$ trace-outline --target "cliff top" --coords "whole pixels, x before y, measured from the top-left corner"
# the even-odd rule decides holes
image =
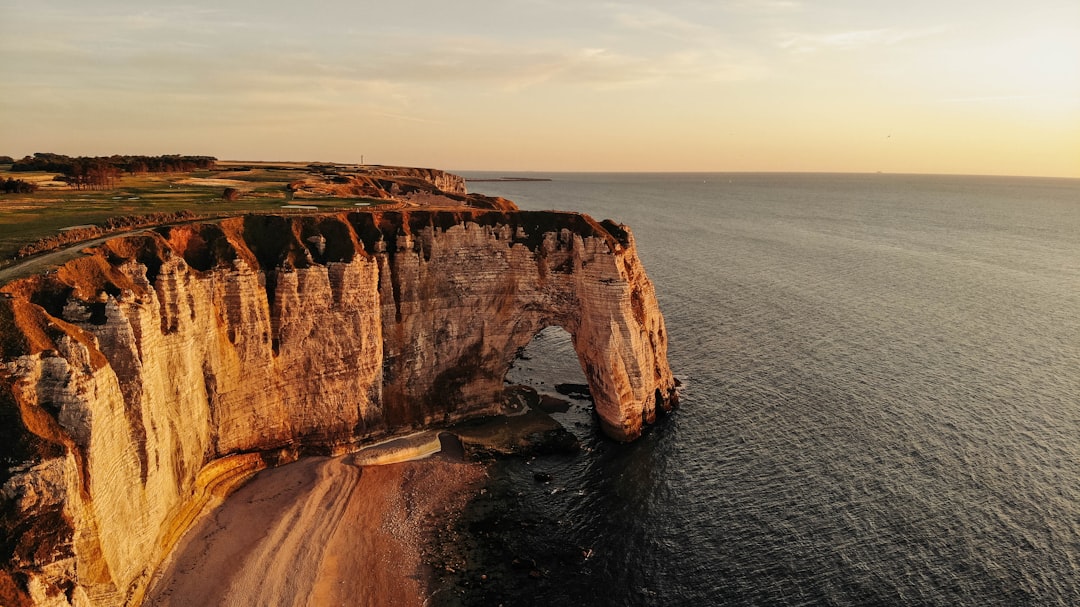
[[[256,212],[297,213],[364,208],[381,209],[403,209],[413,207],[516,209],[511,201],[467,194],[463,178],[435,169],[330,163],[217,161],[210,166],[184,171],[158,172],[112,169],[100,179],[74,177],[51,170],[15,170],[0,166],[0,181],[15,180],[33,185],[20,192],[0,193],[0,269],[10,266],[18,259],[107,235],[143,227]]]

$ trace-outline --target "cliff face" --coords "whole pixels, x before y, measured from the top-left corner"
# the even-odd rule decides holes
[[[578,214],[462,210],[371,212],[295,217],[257,215],[211,223],[167,227],[111,240],[51,274],[8,284],[0,290],[0,557],[0,605],[113,605],[138,603],[153,569],[182,530],[193,508],[264,465],[305,452],[333,453],[378,436],[498,411],[508,365],[539,330],[555,324],[569,331],[589,382],[605,433],[629,441],[676,399],[662,318],[627,228]]]

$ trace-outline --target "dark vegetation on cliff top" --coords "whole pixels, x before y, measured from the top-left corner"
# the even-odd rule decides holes
[[[37,184],[20,179],[8,178],[4,180],[0,180],[0,192],[7,194],[33,194],[38,188]]]
[[[54,179],[70,184],[77,189],[105,189],[113,186],[122,173],[132,174],[182,172],[213,168],[217,159],[209,156],[166,155],[162,156],[126,156],[116,155],[105,157],[74,157],[50,153],[36,153],[11,163],[10,172],[50,172],[60,174]]]

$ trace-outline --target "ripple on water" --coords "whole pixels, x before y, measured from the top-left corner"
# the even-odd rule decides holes
[[[570,206],[630,224],[666,317],[673,370],[688,377],[681,408],[634,445],[615,445],[591,434],[588,408],[572,407],[568,418],[593,451],[562,461],[508,462],[495,481],[510,492],[502,507],[506,516],[562,521],[501,543],[545,563],[545,578],[512,578],[502,597],[536,603],[570,599],[608,605],[1072,605],[1080,599],[1080,316],[1080,185],[1077,181],[895,176],[734,175],[563,175],[542,184],[500,184],[489,193],[514,199],[525,208]],[[547,388],[580,373],[567,337],[538,340],[516,380]],[[547,466],[564,491],[552,495],[531,479],[534,466]],[[570,559],[559,550],[581,544],[593,548],[588,561]]]

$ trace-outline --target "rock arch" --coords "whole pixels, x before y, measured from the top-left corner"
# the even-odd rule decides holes
[[[165,227],[109,241],[51,273],[0,287],[0,416],[4,419],[2,544],[0,586],[17,585],[25,603],[112,605],[136,603],[154,566],[171,545],[194,504],[270,461],[304,452],[336,452],[378,436],[493,412],[499,408],[505,373],[515,355],[543,326],[560,325],[570,332],[606,433],[618,440],[632,440],[676,399],[662,317],[627,228],[574,213],[459,210],[367,212],[301,216],[252,215],[208,223]]]
[[[380,261],[397,280],[397,288],[382,290],[384,333],[414,336],[431,355],[410,356],[398,348],[411,346],[386,340],[390,374],[384,385],[384,398],[440,407],[443,413],[473,404],[496,402],[502,390],[502,379],[516,355],[543,327],[560,326],[570,333],[605,432],[617,440],[633,440],[645,425],[654,422],[657,410],[670,408],[677,396],[666,356],[666,335],[652,285],[641,266],[629,231],[620,225],[612,232],[583,215],[521,212],[502,216],[504,223],[490,224],[467,222],[441,227],[434,221],[425,225],[412,221],[413,232],[396,236],[395,252]],[[553,225],[537,236],[539,218],[549,222],[553,214],[569,226]],[[453,251],[470,251],[465,260]]]

